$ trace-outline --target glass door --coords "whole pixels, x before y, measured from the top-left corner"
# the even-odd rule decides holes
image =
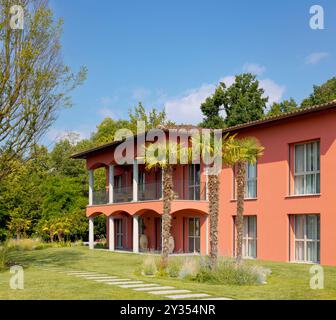
[[[189,168],[189,193],[189,200],[200,200],[200,175],[201,177],[200,170],[200,165],[198,164],[194,165],[190,165]]]
[[[116,248],[119,249],[123,249],[123,223],[122,219],[117,219],[115,220],[116,236]]]
[[[189,218],[188,235],[189,253],[200,253],[200,219],[198,218]]]

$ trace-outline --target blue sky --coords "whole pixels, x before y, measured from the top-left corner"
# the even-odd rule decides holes
[[[166,108],[169,118],[178,122],[196,123],[202,120],[198,105],[209,95],[220,80],[231,83],[234,75],[246,71],[252,71],[258,74],[258,78],[273,102],[292,97],[299,101],[310,93],[314,84],[321,84],[336,74],[336,1],[312,1],[300,0],[296,1],[238,0],[185,0],[181,1],[141,0],[98,0],[51,0],[56,16],[64,18],[63,57],[66,63],[76,70],[82,65],[88,66],[88,80],[72,94],[75,105],[72,109],[62,110],[58,119],[45,138],[45,143],[50,145],[66,132],[74,131],[87,138],[105,117],[126,118],[129,109],[142,101],[147,108]],[[309,25],[310,17],[310,6],[320,4],[325,10],[325,30],[312,30]]]

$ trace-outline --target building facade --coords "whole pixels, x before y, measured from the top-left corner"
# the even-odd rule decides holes
[[[336,192],[336,101],[327,104],[313,107],[227,129],[226,133],[238,134],[238,137],[256,137],[265,149],[264,154],[255,165],[247,165],[244,229],[244,257],[254,259],[303,263],[320,263],[324,265],[336,265],[336,207],[333,202]],[[115,164],[113,155],[118,143],[112,143],[104,146],[74,155],[74,158],[85,158],[90,174],[90,204],[87,208],[87,215],[90,221],[90,244],[92,249],[94,244],[93,219],[98,215],[106,215],[108,228],[107,235],[110,250],[161,251],[161,217],[163,208],[161,174],[160,170],[146,171],[144,165],[139,165],[135,159],[133,165],[119,166]],[[209,229],[207,183],[207,178],[205,165],[194,165],[176,166],[174,173],[174,183],[176,196],[172,204],[172,249],[174,253],[198,253],[204,255],[209,254]],[[223,166],[220,177],[219,232],[219,255],[224,256],[235,256],[235,221],[236,211],[235,168]],[[101,191],[93,190],[93,170],[102,167],[106,169],[106,187]]]

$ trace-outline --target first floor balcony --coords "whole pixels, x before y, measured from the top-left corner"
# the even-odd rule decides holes
[[[89,206],[95,206],[132,203],[137,202],[142,202],[159,201],[163,199],[163,189],[162,174],[161,170],[157,170],[150,172],[146,171],[143,165],[139,166],[136,162],[133,166],[115,166],[111,165],[106,168],[106,186],[97,190],[94,187],[94,175],[93,170],[90,170],[89,189]],[[201,165],[188,165],[175,168],[173,175],[173,182],[174,200],[179,201],[207,201],[208,197],[207,192],[207,178],[204,172],[201,172]]]

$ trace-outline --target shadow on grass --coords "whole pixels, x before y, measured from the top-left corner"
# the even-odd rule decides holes
[[[16,250],[12,251],[9,255],[10,260],[12,265],[14,264],[24,266],[22,267],[37,266],[42,267],[47,266],[64,267],[72,264],[82,259],[84,255],[83,253],[76,251],[64,249],[44,249],[40,250],[26,251]]]

